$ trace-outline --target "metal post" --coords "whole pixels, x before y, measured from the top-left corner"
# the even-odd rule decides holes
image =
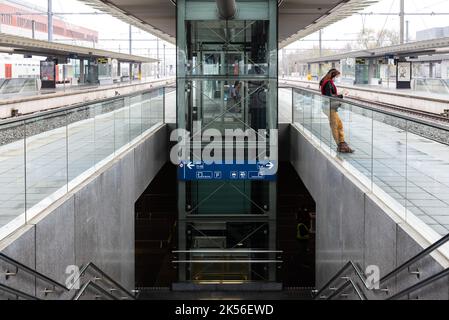
[[[63,71],[63,89],[65,92],[66,88],[66,66],[64,65],[62,65]]]
[[[282,62],[283,66],[283,76],[286,75],[288,76],[288,74],[286,74],[287,67],[286,66],[286,50],[284,49],[282,49],[282,60],[283,64]]]
[[[35,39],[35,30],[36,24],[35,20],[32,20],[32,39]]]
[[[84,58],[81,58],[80,61],[80,77],[79,84],[84,84],[85,82],[85,67]]]
[[[319,35],[319,57],[321,58],[323,56],[322,47],[322,31],[320,28]],[[323,76],[322,75],[322,65],[323,64],[319,63],[319,69],[318,74],[319,72],[319,77]]]
[[[165,78],[166,76],[166,57],[165,50],[166,46],[167,45],[163,44],[163,65],[164,69],[163,74]]]
[[[320,28],[319,33],[319,56],[321,59],[322,55],[322,31]]]
[[[52,0],[48,0],[48,10],[47,14],[48,18],[48,41],[51,42],[53,41],[53,15],[52,4]]]
[[[400,43],[403,44],[404,44],[405,40],[404,41],[405,27],[405,0],[400,0]]]
[[[160,68],[159,53],[159,38],[157,38],[157,78],[160,78]]]
[[[132,26],[130,23],[129,28],[129,54],[132,55]],[[129,81],[132,82],[133,78],[133,64],[134,63],[130,62],[129,67]]]
[[[407,20],[406,23],[406,35],[405,39],[406,43],[409,43],[410,39],[409,38],[409,27],[410,21]]]

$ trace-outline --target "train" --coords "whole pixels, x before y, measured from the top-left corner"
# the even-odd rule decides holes
[[[25,78],[38,78],[40,73],[40,59],[34,58],[28,58],[9,56],[0,56],[0,79]]]

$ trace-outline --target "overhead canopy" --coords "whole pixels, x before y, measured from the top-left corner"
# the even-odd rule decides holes
[[[64,44],[39,40],[18,36],[0,33],[0,52],[3,52],[17,54],[26,54],[44,56],[48,57],[55,56],[60,56],[65,57],[76,56],[79,58],[107,58],[116,59],[121,62],[146,63],[157,62],[157,60],[149,58],[98,49]]]
[[[408,43],[400,45],[397,45],[367,50],[348,52],[340,54],[302,60],[297,62],[308,63],[320,63],[335,62],[347,58],[369,58],[384,57],[388,56],[407,57],[449,53],[449,37],[444,38],[429,40]]]
[[[285,46],[349,16],[373,4],[378,2],[378,0],[278,0],[279,6],[279,38],[280,48]],[[80,0],[94,8],[107,13],[125,22],[142,29],[163,39],[174,44],[176,41],[176,0]]]

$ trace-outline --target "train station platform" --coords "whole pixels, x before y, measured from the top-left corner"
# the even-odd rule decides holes
[[[421,127],[420,132],[426,131],[449,138],[448,129],[431,123],[425,124],[410,118],[397,118],[348,103],[343,104],[339,111],[347,137],[347,142],[357,151],[353,154],[345,155],[334,153],[336,145],[333,140],[328,117],[322,112],[326,107],[326,102],[321,96],[299,89],[294,95],[295,110],[294,123],[302,127],[305,134],[317,139],[321,147],[335,157],[344,166],[350,167],[353,172],[371,189],[380,191],[387,196],[386,203],[392,207],[394,202],[406,218],[415,215],[440,235],[446,235],[449,231],[449,175],[447,171],[449,164],[449,146],[417,133],[416,127]]]
[[[160,86],[164,86],[174,82],[174,77],[167,77],[167,78],[135,80],[131,82],[124,82],[111,85],[86,85],[59,87],[55,89],[43,89],[38,92],[33,92],[17,95],[16,94],[4,96],[0,102],[0,118],[10,118],[12,109],[17,110],[16,113],[23,115],[41,111],[49,110],[99,99],[113,97],[118,94],[127,94],[146,89],[151,89]],[[39,101],[38,105],[35,101]]]
[[[349,155],[335,154],[336,144],[332,139],[328,118],[323,112],[325,102],[322,97],[308,90],[296,89],[280,89],[280,102],[279,111],[281,123],[290,123],[292,118],[291,96],[293,91],[293,124],[301,127],[307,135],[317,140],[321,148],[325,150],[345,167],[349,167],[367,186],[380,192],[385,198],[386,203],[402,212],[405,218],[416,217],[440,236],[449,233],[449,174],[447,170],[449,163],[449,146],[416,132],[432,131],[442,139],[449,139],[449,129],[418,121],[411,118],[399,118],[348,103],[343,105],[340,111],[349,144],[356,149],[356,153]],[[44,201],[81,174],[93,168],[142,132],[142,126],[149,127],[163,119],[162,106],[164,99],[169,121],[175,122],[175,91],[163,93],[160,88],[156,96],[139,94],[95,103],[72,110],[61,112],[53,111],[48,115],[18,121],[12,120],[1,123],[2,150],[0,179],[2,183],[0,217],[3,226],[37,205],[40,210],[49,203]],[[27,130],[26,147],[20,133]],[[144,114],[159,110],[147,119]],[[65,126],[66,116],[71,120],[69,126]],[[25,180],[24,168],[28,174]],[[130,104],[120,107],[120,103]],[[110,111],[112,102],[114,112]]]
[[[169,1],[137,0],[129,6],[120,1],[84,0],[85,3],[130,25],[153,33],[177,45],[177,78],[148,82],[50,93],[3,102],[2,112],[17,110],[21,115],[0,120],[0,269],[6,272],[0,280],[0,298],[98,300],[167,299],[245,299],[324,300],[449,299],[449,125],[373,104],[377,102],[418,109],[427,104],[436,113],[447,104],[446,98],[424,97],[367,87],[343,87],[352,99],[323,96],[312,83],[279,78],[279,53],[282,48],[373,4],[376,0],[335,0],[317,4],[296,0],[245,0]],[[355,150],[352,154],[342,152],[343,139]],[[359,102],[353,97],[363,97],[366,103]],[[72,270],[76,278],[67,278]]]
[[[448,109],[447,102],[449,98],[449,90],[447,94],[439,94],[434,92],[424,91],[419,91],[411,89],[398,89],[372,85],[355,85],[343,83],[338,83],[341,92],[343,92],[351,98],[358,98],[369,101],[393,105],[408,108],[413,110],[431,113],[438,115],[443,114]],[[311,81],[304,79],[293,77],[287,77],[280,79],[280,84],[299,86],[308,89],[318,91],[318,81]]]
[[[175,92],[162,89],[155,89],[143,94],[132,94],[127,97],[102,100],[66,111],[57,110],[39,114],[38,118],[33,117],[26,120],[13,120],[2,121],[0,132],[0,201],[0,229],[12,221],[25,222],[24,212],[39,212],[43,210],[56,199],[69,190],[69,185],[76,185],[73,180],[81,181],[105,162],[116,156],[121,148],[157,124],[164,122],[164,105],[168,106],[168,116],[173,116]],[[23,138],[23,129],[27,134]],[[25,178],[24,170],[28,171]]]

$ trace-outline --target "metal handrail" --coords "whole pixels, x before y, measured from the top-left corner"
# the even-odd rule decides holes
[[[35,270],[34,270],[27,266],[9,257],[2,253],[0,253],[0,260],[2,260],[7,263],[12,265],[18,269],[22,270],[44,281],[49,284],[50,284],[54,287],[57,287],[64,290],[64,291],[68,291],[69,290],[67,287],[60,283],[54,280]]]
[[[266,253],[283,253],[283,251],[257,250],[237,249],[232,249],[224,250],[226,249],[220,250],[209,250],[194,249],[190,250],[176,250],[171,252],[174,253],[252,253],[259,254]]]
[[[367,300],[367,299],[365,295],[360,289],[356,283],[351,279],[349,279],[346,281],[347,285],[346,286],[342,286],[338,289],[331,295],[328,298],[327,296],[327,300],[332,300],[334,297],[343,293],[347,286],[351,285],[358,296],[360,300]]]
[[[364,283],[364,284],[366,288],[366,280],[358,267],[354,262],[350,261],[347,264],[341,268],[334,277],[333,277],[324,285],[322,289],[318,291],[315,295],[315,298],[320,298],[325,291],[330,290],[329,287],[330,289],[331,284],[339,278],[342,279],[342,275],[346,270],[350,268],[354,270],[358,278]],[[338,290],[342,289],[343,290],[349,285],[348,280],[343,285],[336,289]]]
[[[0,253],[0,259],[7,263],[12,265],[18,269],[22,270],[42,280],[56,288],[62,289],[65,292],[71,291],[79,281],[86,273],[89,269],[93,269],[109,282],[129,297],[135,300],[135,296],[108,275],[92,262],[90,262],[82,268],[78,276],[70,287],[64,285],[25,265],[9,257],[2,253]]]
[[[8,293],[9,294],[17,296],[27,300],[41,300],[36,297],[29,294],[23,292],[19,290],[0,284],[0,291],[3,291]]]
[[[440,124],[431,122],[420,118],[416,118],[401,114],[379,109],[358,103],[357,102],[349,101],[335,97],[325,96],[330,101],[335,101],[340,103],[349,104],[360,108],[387,115],[393,117],[427,126],[431,127],[438,130],[449,131],[448,127]],[[301,90],[309,93],[315,95],[323,97],[322,95],[310,89],[291,86],[291,90]]]
[[[162,89],[167,86],[163,84],[159,86],[130,93],[117,96],[84,102],[77,103],[64,107],[57,108],[50,110],[33,113],[28,115],[24,115],[19,117],[10,118],[2,120],[0,118],[0,126],[2,125],[16,123],[21,122],[32,119],[52,115],[58,113],[92,105],[102,103],[114,101],[145,93],[150,93]]]
[[[92,262],[90,262],[85,266],[83,267],[78,276],[68,290],[72,290],[73,288],[83,276],[90,268],[94,269],[97,272],[103,277],[105,278],[117,288],[124,293],[129,297],[135,300],[135,296],[132,294],[126,289],[121,285],[118,283],[108,275]]]
[[[405,295],[413,292],[424,287],[433,283],[449,275],[449,268],[446,269],[420,282],[398,293],[387,299],[388,300],[394,300],[399,298]]]
[[[72,299],[73,300],[79,300],[82,295],[86,292],[89,287],[93,287],[104,295],[108,297],[112,300],[117,300],[117,298],[99,286],[93,281],[91,280],[89,280],[77,294],[76,293]]]
[[[379,280],[379,283],[382,283],[388,280],[397,274],[423,258],[429,255],[434,251],[438,249],[449,241],[449,234],[448,234],[427,248],[398,267],[383,277]]]
[[[449,241],[449,234],[448,234],[421,252],[399,266],[383,277],[376,283],[373,285],[381,285],[399,273],[430,254],[445,244]],[[366,282],[358,269],[352,261],[350,261],[316,294],[316,297],[320,297],[323,292],[329,290],[330,285],[340,277],[341,275],[347,268],[352,267],[356,272],[358,277],[364,282],[366,289],[373,290],[366,286]],[[403,295],[416,290],[420,287],[413,288],[423,283],[422,287],[433,282],[441,278],[432,279],[440,274],[438,274],[420,282],[416,285],[404,290],[404,291],[395,295],[394,297],[398,296],[399,294]],[[347,281],[336,290],[343,290],[351,284]],[[445,271],[449,273],[446,268]]]

